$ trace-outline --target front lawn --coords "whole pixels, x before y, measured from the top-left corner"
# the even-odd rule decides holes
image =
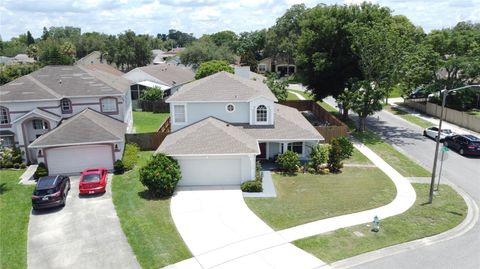
[[[330,263],[367,252],[410,241],[438,234],[453,228],[461,223],[467,215],[467,207],[461,196],[454,191],[451,187],[445,185],[441,185],[439,194],[434,199],[432,204],[424,204],[428,199],[429,184],[413,184],[417,194],[417,199],[415,203],[409,210],[402,214],[382,220],[380,223],[380,231],[377,233],[369,231],[372,228],[364,224],[341,229],[325,234],[315,236],[295,241],[295,245],[313,254],[323,261]]]
[[[133,111],[133,122],[134,128],[136,133],[156,132],[167,118],[168,118],[170,114],[168,113],[159,113],[147,112]]]
[[[152,154],[152,152],[140,152],[140,157],[136,168],[122,175],[115,175],[113,179],[112,191],[114,204],[121,223],[122,228],[142,268],[159,268],[193,257],[184,243],[177,230],[170,214],[170,199],[161,199],[151,198],[143,185],[139,181],[138,167],[146,163]]]
[[[25,170],[0,170],[0,268],[27,268],[27,240],[29,216],[31,211],[31,197],[34,187],[33,185],[22,185],[18,184],[19,178]]]
[[[250,209],[254,212],[275,230],[279,230],[322,219],[356,212],[378,207],[389,203],[394,199],[396,192],[395,186],[385,174],[377,168],[360,168],[344,167],[342,173],[325,175],[299,174],[295,176],[288,176],[280,174],[272,174],[277,193],[277,198],[245,198],[246,202]]]
[[[290,90],[286,93],[288,93],[287,100],[299,100],[299,98],[294,94],[290,92]]]

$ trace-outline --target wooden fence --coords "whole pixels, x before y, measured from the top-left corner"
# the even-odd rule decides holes
[[[164,123],[160,127],[157,132],[141,133],[134,133],[126,134],[126,143],[134,143],[139,146],[141,150],[155,150],[158,148],[165,138],[171,131],[171,126],[170,117],[168,117]]]
[[[317,103],[311,100],[289,100],[281,103],[287,106],[295,108],[300,111],[310,111],[320,120],[324,122],[328,122],[329,126],[314,126],[317,131],[325,138],[325,142],[328,143],[334,138],[348,135],[348,128],[345,124],[323,108]]]
[[[158,113],[168,113],[170,112],[170,108],[168,103],[167,102],[166,104],[164,100],[156,101],[141,101],[140,99],[139,103],[140,107],[143,111]]]

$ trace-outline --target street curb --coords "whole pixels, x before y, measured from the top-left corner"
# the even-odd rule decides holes
[[[440,234],[404,243],[369,252],[356,256],[332,263],[329,268],[339,269],[350,268],[369,262],[382,258],[408,251],[435,244],[453,239],[466,233],[473,228],[478,221],[480,215],[479,208],[473,199],[465,192],[454,184],[450,183],[448,185],[452,187],[457,193],[461,195],[468,207],[467,215],[463,222],[455,227]],[[324,269],[329,267],[320,267]]]

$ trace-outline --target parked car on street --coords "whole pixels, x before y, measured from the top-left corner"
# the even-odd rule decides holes
[[[89,168],[82,171],[79,184],[79,191],[80,195],[88,194],[103,193],[106,191],[107,177],[108,173],[106,168]]]
[[[424,136],[429,137],[435,140],[437,139],[438,133],[438,127],[433,126],[433,127],[426,128],[423,132],[423,134]],[[451,136],[456,134],[451,130],[449,129],[442,129],[440,135],[440,142],[443,142],[446,137]]]
[[[70,179],[68,176],[58,175],[56,176],[50,176],[42,177],[38,180],[34,191],[32,195],[32,206],[35,210],[44,208],[48,208],[65,205],[67,196],[70,189]]]
[[[480,138],[477,137],[472,135],[455,135],[450,137],[446,137],[444,141],[444,145],[448,147],[458,151],[460,155],[480,155]]]
[[[417,88],[408,95],[408,98],[412,99],[421,98],[426,98],[428,96],[428,92],[424,89],[420,88]]]

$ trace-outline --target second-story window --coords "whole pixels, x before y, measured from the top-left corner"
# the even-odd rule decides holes
[[[8,109],[4,107],[0,107],[0,125],[6,125],[10,124],[10,120],[9,113]]]
[[[72,105],[70,100],[65,98],[66,99],[62,99],[60,103],[61,109],[62,114],[67,114],[72,113]]]
[[[185,105],[174,105],[174,122],[177,123],[185,123],[186,121],[186,116]]]
[[[256,116],[257,122],[267,122],[267,109],[265,105],[259,105],[257,108],[256,112]]]
[[[108,113],[114,113],[118,112],[117,103],[117,99],[112,97],[109,97],[101,99],[101,112]]]
[[[48,125],[46,121],[39,119],[34,119],[33,122],[33,128],[37,130],[44,130],[48,129]]]

